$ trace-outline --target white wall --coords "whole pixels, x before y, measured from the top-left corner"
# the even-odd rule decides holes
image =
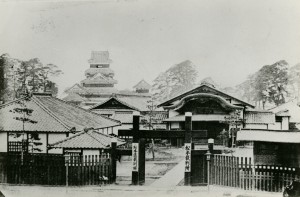
[[[169,118],[173,117],[179,114],[178,112],[173,110],[169,110]]]
[[[268,129],[267,124],[246,124],[245,127],[247,129]]]
[[[289,117],[282,117],[282,130],[289,130]]]
[[[170,125],[171,129],[179,129],[180,127],[179,122],[171,122]]]
[[[49,133],[48,139],[48,143],[51,144],[64,139],[66,138],[66,134],[64,133]],[[49,148],[48,153],[58,154],[62,154],[63,153],[62,149],[50,149]]]
[[[268,129],[273,130],[282,130],[282,126],[281,122],[275,122],[275,124],[270,124],[268,125]]]
[[[7,152],[7,132],[0,132],[0,152]]]

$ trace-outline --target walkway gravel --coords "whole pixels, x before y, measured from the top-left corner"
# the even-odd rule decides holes
[[[174,167],[170,170],[162,177],[157,180],[150,185],[152,187],[156,187],[171,188],[177,186],[184,177],[184,159],[181,161]]]

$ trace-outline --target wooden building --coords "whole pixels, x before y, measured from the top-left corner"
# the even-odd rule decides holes
[[[34,146],[39,149],[39,153],[48,153],[47,145],[63,139],[74,134],[74,133],[82,131],[86,128],[94,128],[94,129],[102,132],[111,133],[113,129],[121,124],[119,121],[112,119],[68,103],[57,98],[51,96],[51,94],[40,93],[36,93],[30,98],[22,98],[5,104],[0,106],[0,152],[8,152],[12,151],[19,152],[23,149],[30,152],[36,152]],[[23,121],[17,120],[23,114],[13,113],[16,108],[27,108],[32,110],[31,116],[24,116],[34,122],[31,123],[27,121],[23,125]],[[55,150],[50,150],[49,153],[59,153]]]
[[[150,101],[142,98],[132,97],[119,97],[115,95],[114,96],[101,103],[94,106],[89,109],[89,110],[119,121],[123,124],[119,126],[114,130],[114,134],[118,134],[116,131],[119,129],[131,129],[133,126],[133,114],[138,111],[141,115],[141,127],[144,127],[144,129],[149,129],[144,123],[147,122],[151,122],[153,126],[151,129],[166,129],[166,124],[162,121],[167,118],[168,115],[166,111],[151,111],[148,107],[150,104],[147,102]]]
[[[236,126],[240,128],[245,126],[244,123],[245,115],[247,110],[254,108],[254,106],[241,100],[227,94],[217,89],[212,85],[207,84],[203,84],[198,87],[160,104],[159,107],[163,107],[164,109],[168,111],[168,118],[164,120],[168,125],[168,128],[172,130],[180,130],[185,128],[184,121],[184,116],[185,112],[192,112],[192,130],[198,130],[203,133],[206,137],[216,139],[221,131],[230,129],[225,117],[235,114],[238,110],[239,114],[237,118],[239,123]],[[178,141],[177,143],[183,143]],[[207,143],[203,141],[202,143]]]

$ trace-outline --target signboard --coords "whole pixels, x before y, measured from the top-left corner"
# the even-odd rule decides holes
[[[191,172],[191,151],[192,147],[191,143],[185,143],[184,147],[185,153],[185,172]]]
[[[131,170],[138,172],[138,168],[139,160],[138,161],[139,157],[138,158],[139,150],[139,143],[132,143],[132,159],[133,169]]]

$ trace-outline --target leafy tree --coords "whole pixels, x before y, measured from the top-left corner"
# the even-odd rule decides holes
[[[20,97],[19,93],[22,92],[24,93],[26,90],[30,92],[39,92],[54,91],[53,94],[57,94],[57,88],[56,84],[52,80],[52,78],[56,77],[63,74],[61,70],[60,71],[56,65],[52,64],[43,65],[41,61],[37,58],[34,58],[27,61],[18,60],[10,57],[6,54],[0,56],[0,65],[1,71],[5,73],[6,78],[4,79],[0,77],[0,79],[4,80],[3,86],[5,86],[5,94],[1,92],[2,98],[4,94],[7,98],[1,99],[5,101],[13,100]]]
[[[281,60],[271,65],[267,65],[263,66],[260,70],[253,74],[249,76],[246,81],[236,87],[240,93],[241,97],[249,102],[254,102],[256,106],[262,105],[263,109],[267,103],[274,104],[277,106],[285,102],[286,99],[289,95],[288,87],[289,81],[289,69],[288,64],[285,60]]]
[[[24,136],[25,134],[25,128],[26,124],[35,124],[38,122],[30,118],[33,112],[33,110],[27,107],[25,102],[27,102],[30,100],[30,96],[28,93],[25,95],[23,95],[25,99],[16,101],[16,103],[20,106],[9,111],[12,113],[17,114],[19,114],[15,116],[14,119],[22,122],[22,133],[14,133],[11,135],[15,138],[18,138],[22,136],[22,143],[26,143],[26,141],[28,142],[29,152],[41,152],[42,150],[38,147],[42,145],[42,143],[38,141],[41,139],[39,138],[37,133],[32,133],[29,135],[27,141]],[[23,149],[22,151],[22,157],[23,155]]]
[[[291,95],[291,96],[299,98],[300,96],[300,63],[299,63],[294,66],[290,68],[290,72],[289,79],[290,79],[289,83],[290,87],[292,90],[291,92],[295,93]]]
[[[229,126],[229,128],[228,130],[224,130],[216,137],[223,141],[223,146],[225,143],[226,142],[230,142],[231,146],[233,146],[234,142],[234,137],[236,137],[236,133],[237,129],[241,124],[242,123],[241,112],[240,110],[234,110],[234,111],[229,114],[230,115],[225,116],[225,124],[226,122]]]
[[[162,73],[159,74],[159,75],[154,81],[152,89],[154,96],[155,101],[160,102],[167,100],[180,94],[194,87],[196,80],[197,76],[197,72],[192,62],[188,60],[184,61],[171,67],[166,71]]]
[[[150,129],[148,130],[152,130],[154,129],[154,125],[152,125],[158,121],[155,118],[155,113],[154,115],[156,108],[157,110],[157,106],[154,101],[152,97],[152,99],[146,102],[148,103],[147,107],[149,110],[144,116],[141,121],[144,126],[148,128]],[[148,151],[152,153],[152,159],[155,160],[155,146],[154,139],[151,139],[151,143],[147,144],[149,145]]]

